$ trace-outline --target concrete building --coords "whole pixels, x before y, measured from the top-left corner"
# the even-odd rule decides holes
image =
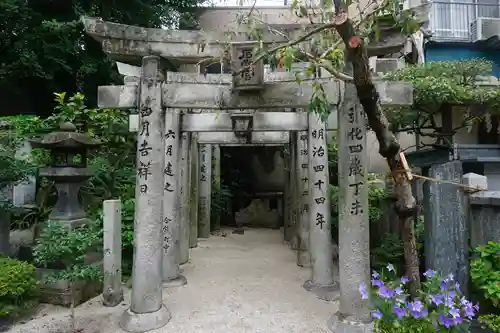
[[[500,78],[500,56],[498,52],[500,45],[499,39],[500,31],[500,4],[498,0],[467,0],[458,2],[449,0],[439,0],[433,2],[429,27],[433,35],[426,47],[426,57],[428,61],[439,61],[462,60],[482,58],[493,61],[494,65],[492,74]]]

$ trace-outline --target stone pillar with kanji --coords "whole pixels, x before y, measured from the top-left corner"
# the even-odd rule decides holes
[[[209,238],[211,230],[211,191],[212,181],[211,177],[212,169],[212,144],[200,144],[199,171],[199,195],[198,238]]]
[[[179,266],[180,260],[180,211],[179,207],[180,199],[179,190],[181,172],[179,168],[180,114],[180,110],[167,108],[165,112],[164,125],[165,130],[164,143],[164,168],[163,172],[164,176],[163,213],[163,260],[162,264],[163,278],[163,284],[165,287],[185,285],[187,282],[186,278],[180,274],[180,270]]]
[[[298,212],[297,239],[298,239],[297,250],[297,265],[303,267],[310,267],[311,263],[309,249],[309,199],[308,160],[308,131],[299,131],[297,138],[297,168],[298,198],[299,203]]]
[[[330,201],[328,195],[329,176],[328,167],[328,151],[326,137],[326,124],[317,113],[311,112],[308,116],[309,125],[308,136],[308,153],[309,161],[308,165],[309,217],[309,247],[311,258],[311,279],[304,282],[304,288],[309,291],[314,293],[317,297],[326,300],[333,300],[338,297],[338,286],[334,280],[333,252],[330,219]]]
[[[162,264],[163,250],[162,202],[164,191],[163,175],[164,163],[164,115],[162,111],[162,102],[161,83],[158,76],[160,58],[154,56],[143,57],[142,70],[139,88],[139,103],[140,126],[137,139],[137,158],[136,162],[137,174],[136,181],[134,239],[135,243],[132,274],[132,288],[130,306],[123,314],[119,322],[120,327],[129,332],[144,332],[162,327],[169,322],[171,315],[167,308],[162,304]]]
[[[340,298],[339,311],[329,320],[329,326],[333,332],[371,332],[370,318],[367,301],[362,299],[359,291],[362,284],[368,285],[370,273],[369,220],[367,169],[368,159],[367,144],[367,128],[364,111],[359,103],[355,86],[351,84],[346,84],[343,103],[338,113],[338,135],[339,151],[338,155],[339,191],[339,237],[339,264]]]

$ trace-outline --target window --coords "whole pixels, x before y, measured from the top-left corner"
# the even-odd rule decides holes
[[[434,34],[433,37],[436,40],[447,41],[470,41],[472,37],[470,33],[471,29],[471,24],[479,17],[485,17],[500,18],[500,0],[440,0],[432,3],[430,26]]]

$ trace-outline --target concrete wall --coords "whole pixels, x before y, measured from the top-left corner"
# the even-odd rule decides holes
[[[241,26],[238,22],[238,18],[248,13],[252,7],[247,2],[245,6],[219,7],[211,7],[204,10],[199,17],[199,24],[201,29],[209,32],[220,31],[237,31]],[[252,9],[252,14],[257,18],[269,24],[310,24],[307,18],[299,19],[292,11],[290,7],[280,6],[271,6],[261,7],[257,6]],[[361,8],[366,12],[367,5],[374,2],[370,0],[361,0],[354,2],[349,7],[349,16],[354,19],[359,17],[357,8]],[[404,9],[412,8],[421,4],[421,0],[406,0],[404,3]]]

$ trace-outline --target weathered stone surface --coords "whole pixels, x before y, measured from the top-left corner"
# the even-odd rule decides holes
[[[179,243],[180,247],[179,254],[179,263],[182,264],[186,263],[189,259],[189,246],[190,224],[190,174],[189,170],[190,164],[189,157],[190,153],[189,151],[191,144],[191,133],[185,133],[181,133],[180,148],[179,170],[180,174],[179,184],[180,192],[180,236]]]
[[[298,231],[297,227],[298,223],[297,220],[298,216],[297,211],[299,202],[298,201],[298,193],[297,172],[297,142],[296,138],[297,136],[297,132],[292,132],[291,135],[292,140],[290,142],[290,186],[291,199],[290,226],[289,239],[285,239],[290,242],[290,246],[292,250],[298,250]]]
[[[199,169],[199,200],[198,233],[198,238],[208,238],[210,235],[211,211],[211,180],[212,166],[211,162],[212,158],[212,148],[210,144],[200,144]]]
[[[253,132],[252,137],[250,143],[247,143],[246,138],[242,138],[238,137],[232,132],[199,132],[198,135],[198,142],[203,143],[217,144],[221,146],[238,146],[251,144],[254,145],[267,145],[272,144],[277,145],[281,145],[285,144],[289,142],[289,132]]]
[[[460,284],[462,292],[467,294],[469,277],[468,266],[469,249],[468,240],[469,235],[468,224],[468,208],[466,197],[460,188],[452,184],[437,182],[425,182],[424,187],[424,198],[425,248],[426,268],[438,271],[445,276],[452,273]],[[462,162],[454,161],[430,167],[427,176],[441,180],[461,183],[462,178]]]
[[[476,190],[487,190],[488,188],[488,178],[485,176],[473,173],[468,173],[462,176],[462,184],[470,188],[465,190],[466,191],[470,191],[474,192]]]
[[[325,300],[332,300],[337,297],[338,287],[334,280],[332,242],[330,218],[330,202],[328,192],[329,177],[328,156],[328,147],[326,141],[326,126],[316,113],[308,113],[309,122],[308,139],[308,143],[309,163],[308,167],[309,203],[309,244],[311,259],[311,279],[306,281],[304,284],[305,289],[312,292],[318,297]]]
[[[262,60],[255,62],[253,61],[254,57],[254,48],[258,47],[259,41],[247,41],[243,42],[231,42],[231,70],[234,72],[240,72],[240,74],[233,77],[233,86],[235,90],[260,90],[262,87],[264,79],[264,61]]]
[[[311,81],[306,80],[299,85],[295,81],[295,77],[288,72],[282,73],[269,73],[266,77],[262,92],[257,95],[234,93],[231,82],[232,74],[210,74],[204,75],[193,73],[167,73],[167,82],[162,86],[164,107],[181,108],[232,109],[294,108],[307,107],[313,91]],[[137,86],[131,85],[121,86],[99,86],[98,91],[98,105],[102,108],[110,107],[127,108],[135,107],[137,99]],[[411,105],[413,98],[413,89],[411,84],[400,82],[377,81],[376,88],[380,95],[381,103],[387,105]],[[320,80],[323,84],[328,100],[333,104],[337,104],[342,88],[342,83],[336,80],[326,78]]]
[[[212,150],[212,163],[213,167],[212,178],[212,185],[218,187],[219,191],[220,190],[221,180],[221,149],[220,145],[212,145],[213,149]],[[223,212],[218,209],[214,215],[214,219],[212,227],[212,231],[220,231],[221,225],[220,226],[221,218],[221,213]],[[220,191],[218,193],[220,196]]]
[[[193,248],[197,246],[198,231],[199,197],[199,190],[200,186],[199,179],[199,149],[197,139],[199,133],[192,133],[190,153],[190,170],[189,168],[190,176],[190,199],[189,203],[190,209],[189,242],[189,247]]]
[[[174,109],[166,109],[164,117],[164,165],[163,174],[164,178],[163,195],[163,252],[162,273],[164,286],[184,285],[187,281],[181,274],[179,269],[180,241],[180,195],[179,187],[180,185],[179,154],[180,128],[180,110]]]
[[[297,234],[298,240],[297,265],[303,267],[311,267],[311,259],[309,249],[309,198],[308,159],[309,154],[308,149],[308,131],[302,131],[298,133],[297,138],[298,142],[297,147],[297,157],[298,161],[296,166],[297,170],[297,174],[296,181],[298,185],[298,197],[299,201],[298,214],[298,230]]]
[[[103,287],[103,305],[112,307],[118,305],[123,299],[122,279],[121,268],[122,263],[121,232],[121,200],[106,200],[103,203],[103,271],[104,278]]]
[[[143,111],[141,115],[141,128],[146,128],[138,133],[137,173],[135,221],[134,230],[134,240],[136,244],[133,261],[131,306],[129,310],[125,311],[120,320],[120,326],[130,332],[142,332],[161,327],[168,323],[171,317],[168,310],[162,303],[162,228],[162,200],[164,192],[164,183],[158,180],[163,178],[164,154],[163,125],[164,117],[162,111],[160,85],[156,78],[159,62],[159,57],[145,57],[143,61],[139,110]],[[141,152],[141,145],[146,140],[152,149],[145,157]],[[155,316],[155,321],[151,321],[151,316]]]
[[[350,84],[346,86],[342,107],[338,113],[339,131],[338,135],[339,145],[339,161],[338,165],[339,183],[339,259],[340,297],[339,311],[342,316],[350,318],[354,322],[369,318],[367,304],[360,297],[359,288],[362,283],[368,285],[370,272],[369,222],[368,211],[368,166],[367,135],[365,115],[359,103],[354,85]]]
[[[277,210],[273,209],[274,210],[269,209],[269,204],[267,201],[260,199],[254,199],[247,207],[235,213],[235,219],[236,225],[241,226],[250,225],[254,227],[274,227],[279,224],[279,218]]]
[[[73,304],[77,306],[90,299],[100,294],[102,289],[102,284],[98,282],[88,281],[76,281],[72,282],[67,280],[58,280],[52,283],[46,283],[42,282],[40,286],[40,301],[51,304],[69,307]],[[55,273],[55,271],[50,269],[42,269],[38,268],[36,272],[38,280],[42,281],[47,279],[46,277]]]
[[[471,205],[469,215],[470,221],[469,225],[473,226],[470,230],[470,245],[472,249],[478,246],[483,245],[490,241],[500,242],[500,191],[490,191],[486,192],[480,192],[469,195],[469,201]]]
[[[292,209],[292,205],[291,168],[291,151],[288,149],[285,149],[284,154],[284,178],[285,176],[283,195],[283,230],[284,242],[289,242],[291,238],[291,229]],[[286,146],[289,148],[290,145]]]

